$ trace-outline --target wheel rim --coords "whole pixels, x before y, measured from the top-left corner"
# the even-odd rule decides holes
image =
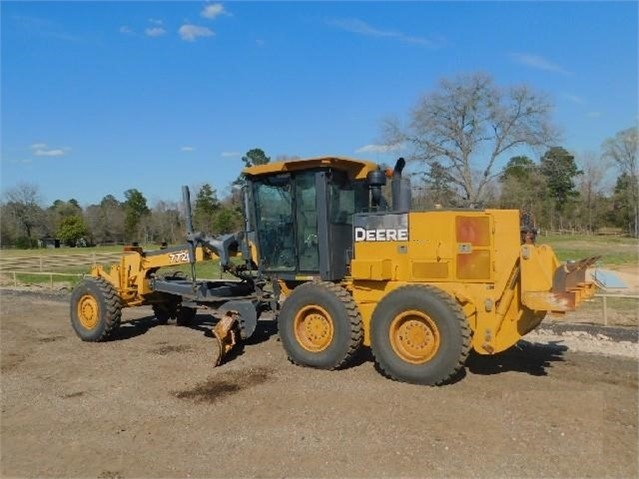
[[[86,294],[80,298],[77,307],[77,314],[80,324],[86,329],[93,329],[97,325],[99,316],[99,307],[97,301],[92,295]]]
[[[320,352],[326,349],[332,341],[334,333],[333,321],[327,311],[322,307],[315,305],[308,305],[299,310],[295,317],[294,324],[295,337],[300,345],[309,352]]]
[[[411,310],[406,311],[395,317],[391,323],[389,331],[389,337],[391,345],[395,353],[405,361],[414,364],[422,364],[432,359],[437,352],[440,346],[440,336],[438,328],[435,322],[427,315],[420,311]]]

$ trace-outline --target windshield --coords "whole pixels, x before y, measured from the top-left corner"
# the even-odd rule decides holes
[[[269,270],[291,271],[295,269],[295,251],[291,188],[289,175],[277,176],[279,177],[268,178],[263,182],[256,183],[255,191],[257,228],[260,240],[261,258],[264,269]]]

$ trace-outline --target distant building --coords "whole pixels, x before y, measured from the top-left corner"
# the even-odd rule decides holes
[[[38,241],[38,247],[41,248],[60,248],[60,240],[56,238],[50,237],[44,237],[39,240]]]

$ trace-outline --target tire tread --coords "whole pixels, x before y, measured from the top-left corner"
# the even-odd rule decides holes
[[[94,280],[98,285],[106,301],[107,308],[106,309],[105,320],[106,326],[100,338],[95,341],[99,342],[108,340],[119,327],[121,322],[121,312],[122,306],[120,298],[115,289],[109,282],[102,278],[94,278]]]
[[[363,342],[363,330],[362,319],[356,304],[350,293],[338,284],[328,281],[311,281],[298,286],[295,290],[320,287],[330,292],[336,296],[345,308],[347,313],[350,326],[350,334],[348,350],[342,359],[338,363],[327,369],[332,370],[342,369],[350,364],[353,358],[360,348]],[[296,361],[287,354],[288,360],[293,364],[300,366],[305,365]]]
[[[78,335],[83,341],[92,342],[103,342],[109,340],[119,327],[121,322],[121,318],[122,302],[117,292],[111,283],[102,278],[90,277],[84,279],[76,288],[83,284],[91,284],[97,288],[97,293],[100,297],[95,296],[96,292],[91,287],[85,286],[89,292],[93,295],[98,302],[104,301],[104,311],[101,311],[101,315],[99,319],[103,324],[99,335],[95,336],[87,335],[80,332],[75,323],[74,314],[72,310],[72,324]],[[72,293],[72,301],[73,299],[75,293]],[[72,308],[76,305],[72,304]]]
[[[447,305],[454,314],[457,321],[460,327],[462,342],[462,348],[457,363],[451,370],[447,376],[435,382],[434,385],[438,386],[446,384],[453,379],[456,374],[463,368],[470,352],[472,333],[467,319],[460,306],[451,295],[436,287],[429,285],[406,285],[393,290],[390,294],[400,292],[415,291],[422,295],[426,290]],[[376,363],[382,373],[387,377],[396,381],[405,382],[405,380],[394,375],[384,368],[383,364],[375,354],[375,348],[371,348]]]

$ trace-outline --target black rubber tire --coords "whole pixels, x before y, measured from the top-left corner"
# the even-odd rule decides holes
[[[357,307],[352,297],[345,289],[331,282],[309,282],[296,287],[290,295],[284,302],[278,317],[278,328],[281,341],[290,361],[298,365],[330,370],[342,368],[347,365],[361,346],[363,341],[363,333],[362,320]],[[300,343],[295,334],[295,318],[303,308],[314,305],[321,306],[330,317],[333,332],[329,342],[322,351],[311,351]]]
[[[177,307],[176,320],[176,324],[179,326],[187,326],[191,324],[194,320],[196,316],[197,312],[197,308],[187,307],[181,305]]]
[[[85,278],[74,289],[71,295],[71,306],[70,315],[72,327],[76,333],[83,341],[98,342],[108,340],[119,327],[121,320],[121,301],[114,287],[108,282],[101,278]],[[90,327],[82,323],[80,316],[81,303],[86,305],[89,311],[82,314],[89,314],[93,307],[97,308],[95,324]]]
[[[379,302],[373,313],[371,321],[371,350],[378,366],[384,374],[395,380],[424,385],[440,385],[451,380],[463,366],[470,352],[471,331],[467,320],[458,302],[448,294],[441,290],[432,286],[410,285],[393,290]],[[429,317],[436,328],[439,339],[439,346],[433,353],[433,357],[419,364],[415,364],[404,359],[395,351],[391,342],[391,326],[395,318],[407,311],[417,311]]]
[[[168,303],[156,303],[152,305],[153,311],[158,323],[163,325],[168,323],[169,320],[176,318],[176,314],[177,314],[175,305]]]

